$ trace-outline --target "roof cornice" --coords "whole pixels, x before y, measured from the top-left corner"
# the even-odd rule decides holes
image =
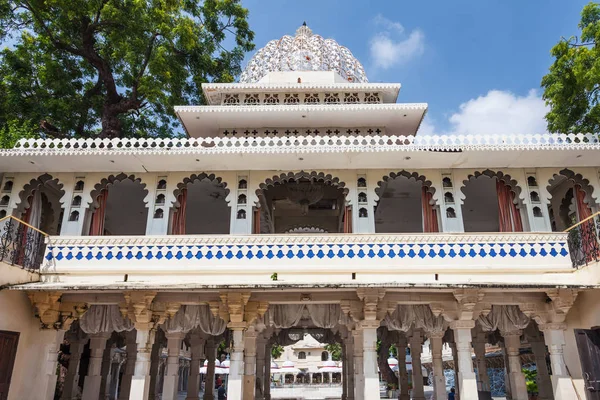
[[[218,106],[175,106],[175,113],[245,113],[254,112],[258,113],[291,112],[342,112],[346,111],[350,112],[363,111],[377,111],[392,112],[402,110],[419,110],[426,111],[428,107],[428,103],[398,103],[386,104],[382,103],[376,104],[371,104],[362,103],[358,104],[311,104],[289,105],[240,105]]]
[[[258,83],[206,83],[202,84],[202,89],[206,91],[209,90],[226,91],[255,90],[290,90],[299,91],[320,89],[325,90],[341,90],[356,91],[379,90],[401,90],[401,83],[309,83]]]

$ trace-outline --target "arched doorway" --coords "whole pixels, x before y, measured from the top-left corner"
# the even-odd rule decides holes
[[[112,175],[96,184],[91,194],[92,202],[87,212],[84,231],[91,235],[145,235],[147,222],[148,210],[144,201],[148,193],[140,178],[130,175],[120,174],[116,176]]]
[[[50,235],[56,235],[60,234],[63,208],[60,201],[64,194],[63,186],[59,181],[48,174],[44,174],[37,178],[30,181],[19,194],[20,202],[13,214],[18,218],[40,230]]]
[[[197,175],[193,175],[183,181],[174,193],[177,201],[174,205],[171,221],[171,234],[228,234],[230,230],[230,208],[226,200],[229,190],[221,179],[212,174],[201,173]]]
[[[431,182],[423,176],[405,171],[384,176],[378,184],[376,191],[379,198],[375,211],[375,232],[380,233],[403,233],[426,232],[439,232],[438,209],[433,199],[434,190],[431,186]],[[359,191],[359,200],[361,195]]]
[[[346,196],[348,192],[344,183],[329,175],[313,172],[309,173],[302,171],[296,174],[291,173],[273,177],[262,184],[256,193],[259,199],[259,203],[255,213],[255,218],[259,218],[260,224],[255,223],[255,233],[283,233],[290,232],[299,227],[310,233],[322,231],[332,233],[351,232],[350,209],[346,204]]]
[[[525,215],[519,195],[521,190],[516,181],[501,172],[496,172],[489,170],[481,172],[477,171],[466,180],[462,188],[465,198],[462,206],[464,227],[465,232],[522,232],[524,228]]]

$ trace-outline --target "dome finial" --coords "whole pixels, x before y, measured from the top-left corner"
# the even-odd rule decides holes
[[[304,21],[302,25],[305,26],[307,26],[306,21]]]
[[[298,28],[296,32],[296,36],[304,36],[309,37],[313,36],[313,32],[312,31],[307,25],[305,21],[304,21],[301,27]]]

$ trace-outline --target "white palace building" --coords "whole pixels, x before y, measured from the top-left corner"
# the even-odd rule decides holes
[[[22,140],[12,149],[0,150],[0,216],[3,222],[0,244],[0,400],[82,400],[214,399],[215,360],[228,356],[226,388],[229,400],[271,399],[271,346],[293,344],[309,334],[321,343],[340,343],[342,350],[342,400],[380,399],[379,374],[398,388],[398,399],[424,400],[421,360],[422,343],[429,343],[434,400],[447,399],[442,346],[452,349],[457,399],[490,399],[490,380],[486,367],[486,343],[503,350],[507,399],[529,399],[521,356],[527,351],[535,362],[539,400],[600,399],[600,141],[597,135],[513,135],[429,136],[417,134],[428,107],[425,103],[398,103],[400,83],[369,83],[362,66],[347,48],[313,33],[305,24],[294,35],[271,41],[252,58],[237,83],[204,83],[205,105],[176,107],[176,112],[188,136],[182,139],[105,139]],[[395,382],[385,362],[391,345],[398,349],[399,378]],[[403,365],[407,347],[412,350],[411,386]]]

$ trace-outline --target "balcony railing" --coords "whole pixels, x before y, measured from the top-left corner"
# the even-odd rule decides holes
[[[45,246],[45,240],[48,235],[40,230],[13,216],[8,216],[0,219],[1,232],[0,241],[0,261],[19,266],[27,270],[35,271],[39,270],[43,258]]]
[[[574,267],[576,268],[587,265],[591,263],[600,261],[600,212],[598,212],[567,229],[569,250]]]

